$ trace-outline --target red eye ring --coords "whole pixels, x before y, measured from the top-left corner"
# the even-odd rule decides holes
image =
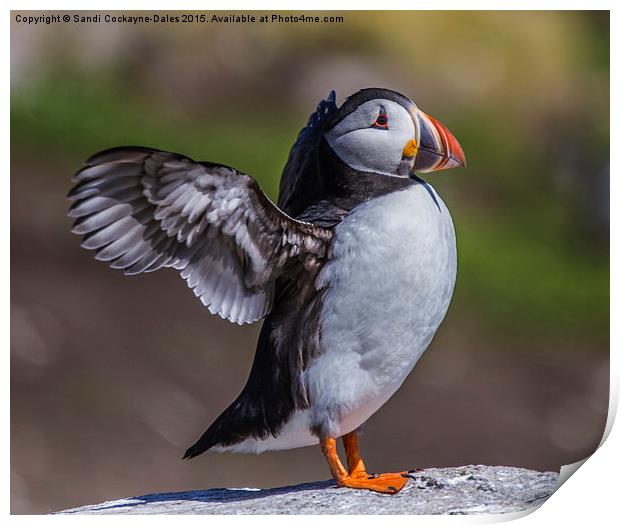
[[[381,110],[375,121],[372,126],[372,127],[376,128],[385,129],[389,129],[388,122],[388,117],[387,113],[383,110]]]

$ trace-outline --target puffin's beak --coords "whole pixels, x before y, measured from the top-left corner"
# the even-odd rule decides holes
[[[466,162],[463,150],[454,135],[439,121],[419,110],[416,113],[419,125],[419,142],[417,146],[416,157],[413,168],[413,172],[423,173],[465,166]],[[413,149],[409,143],[405,148],[404,155],[411,152]]]

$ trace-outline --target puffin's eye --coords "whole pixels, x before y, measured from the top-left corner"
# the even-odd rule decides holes
[[[384,129],[389,129],[388,124],[388,116],[384,109],[382,108],[381,107],[379,114],[371,127],[375,128]]]

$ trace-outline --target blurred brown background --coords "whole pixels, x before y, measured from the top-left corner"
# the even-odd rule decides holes
[[[39,513],[132,495],[213,487],[272,486],[327,478],[329,473],[317,447],[253,456],[208,454],[190,462],[179,461],[183,452],[240,390],[249,370],[259,326],[233,326],[205,311],[173,270],[128,279],[82,251],[66,214],[70,174],[94,151],[120,144],[144,144],[228,164],[254,175],[273,198],[291,144],[318,100],[336,88],[339,100],[364,86],[386,86],[404,93],[456,133],[467,155],[468,168],[428,176],[453,212],[459,243],[459,274],[452,307],[434,342],[403,387],[366,425],[363,446],[370,470],[481,463],[555,470],[592,452],[600,440],[607,414],[609,370],[609,17],[607,12],[345,12],[342,24],[159,24],[24,25],[12,22],[11,44],[11,258],[12,284],[11,429],[12,513]]]

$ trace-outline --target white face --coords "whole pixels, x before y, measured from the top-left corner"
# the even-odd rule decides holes
[[[399,104],[393,101],[385,99],[374,99],[366,102],[357,107],[355,111],[348,115],[332,129],[325,134],[328,143],[341,160],[354,169],[365,172],[370,172],[388,175],[407,175],[400,172],[403,159],[403,150],[411,139],[417,140],[416,128],[412,114]],[[387,116],[387,125],[382,125],[386,120],[381,115]]]

